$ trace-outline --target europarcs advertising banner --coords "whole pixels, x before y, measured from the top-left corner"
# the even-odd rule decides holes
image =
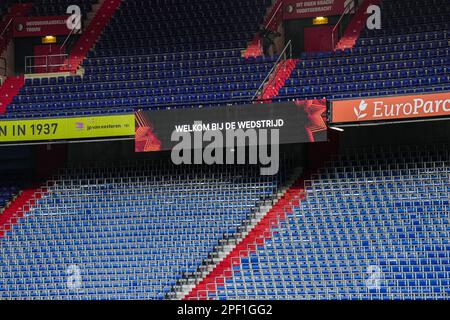
[[[25,142],[42,141],[63,140],[82,139],[105,138],[114,137],[133,136],[135,132],[135,118],[134,114],[127,114],[125,115],[101,116],[65,118],[49,118],[26,120],[8,120],[0,121],[0,143],[11,142]]]
[[[333,101],[331,107],[331,122],[338,124],[350,123],[377,122],[381,121],[388,122],[392,122],[404,120],[425,120],[433,118],[443,118],[450,117],[450,92],[435,93],[415,95],[384,96],[373,98],[353,99],[337,101]]]

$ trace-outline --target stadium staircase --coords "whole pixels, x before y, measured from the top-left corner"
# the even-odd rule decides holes
[[[296,67],[273,101],[279,102],[297,99],[304,100],[325,98],[330,101],[335,100],[378,96],[409,95],[449,91],[450,87],[450,79],[448,75],[449,57],[448,32],[449,28],[450,7],[447,0],[408,1],[404,0],[384,0],[380,2],[365,2],[356,15],[337,49],[329,52],[316,52],[302,53]],[[365,26],[365,13],[369,3],[377,3],[381,5],[382,13],[382,28],[378,30],[368,30]]]
[[[269,80],[265,86],[263,90],[261,102],[268,103],[272,102],[272,98],[277,96],[280,90],[285,84],[288,78],[289,79],[299,60],[297,59],[288,59],[280,62],[276,67],[273,75],[271,75]]]
[[[243,56],[245,58],[253,57],[257,57],[263,55],[263,52],[261,43],[261,39],[260,35],[255,35],[255,36],[249,44],[246,50],[244,51]]]
[[[341,153],[305,181],[305,198],[282,207],[272,221],[261,228],[265,241],[252,241],[234,252],[234,259],[227,259],[197,287],[185,299],[302,299],[368,299],[372,300],[391,299],[399,300],[447,299],[450,292],[450,252],[448,211],[450,207],[449,198],[449,160],[448,145],[430,145],[426,146],[374,146],[347,150]]]
[[[31,155],[29,149],[11,151],[1,154],[0,165],[2,170],[6,166],[9,170],[0,171],[0,238],[7,236],[14,226],[20,222],[37,202],[40,199],[47,193],[48,189],[53,184],[44,183],[51,177],[64,165],[66,157],[66,148],[60,144],[49,148],[45,145],[37,147],[36,153],[32,157],[32,161],[27,160]],[[36,169],[30,170],[30,163],[32,162],[37,165]]]
[[[279,26],[282,22],[283,6],[284,0],[274,0],[272,6],[268,9],[268,13],[265,18],[263,24],[267,30],[273,31],[277,31]],[[243,57],[247,58],[251,57],[255,57],[263,55],[262,47],[261,42],[261,38],[258,32],[249,44],[243,55]]]
[[[37,199],[39,199],[46,193],[47,189],[36,186],[24,190],[19,193],[0,213],[0,238],[7,236],[8,231],[11,230],[12,226],[18,223],[20,219],[24,218],[25,213],[28,212],[29,208],[35,204]]]
[[[249,225],[248,231],[243,234],[241,240],[237,240],[235,244],[228,248],[228,253],[224,253],[218,254],[219,261],[216,260],[209,273],[202,279],[191,279],[191,282],[198,283],[194,286],[191,286],[189,292],[182,292],[186,295],[180,297],[184,300],[203,300],[208,299],[209,295],[217,290],[217,286],[224,284],[224,280],[230,276],[230,272],[235,264],[243,257],[247,257],[250,252],[254,251],[256,247],[263,246],[265,241],[270,237],[270,231],[277,226],[280,219],[284,219],[285,215],[285,210],[289,210],[288,207],[293,204],[301,201],[304,177],[297,179],[290,187],[285,189],[279,196],[278,200],[268,211],[262,212],[252,225]]]
[[[16,95],[17,95],[24,84],[24,76],[9,76],[11,77],[7,77],[0,88],[0,114],[1,114],[5,113],[6,109],[6,108],[13,100]]]
[[[285,186],[280,188],[275,198],[264,202],[260,206],[250,218],[245,221],[240,228],[240,231],[234,236],[223,240],[220,245],[216,247],[213,253],[202,264],[194,273],[186,274],[184,278],[180,280],[170,293],[165,297],[168,299],[179,300],[187,297],[191,291],[204,286],[212,274],[216,274],[219,267],[229,259],[230,256],[234,256],[236,251],[240,248],[252,238],[258,228],[260,228],[271,214],[274,208],[278,203],[282,203],[287,196],[294,183],[296,178],[301,174],[302,168],[294,169],[290,178],[285,182]]]
[[[420,147],[416,149],[404,150],[399,148],[385,149],[375,162],[388,164],[386,172],[373,165],[365,175],[375,177],[383,175],[384,181],[376,177],[374,185],[370,185],[371,190],[377,188],[381,194],[386,193],[382,201],[375,196],[376,192],[372,192],[370,203],[365,211],[359,203],[357,211],[361,214],[346,226],[350,229],[356,228],[363,233],[359,244],[354,244],[358,256],[366,261],[352,261],[353,256],[341,257],[331,256],[329,261],[349,260],[347,264],[353,267],[353,277],[339,275],[344,282],[335,281],[337,288],[333,290],[308,289],[303,292],[314,298],[341,299],[447,299],[450,292],[449,279],[450,265],[449,256],[448,211],[449,207],[448,196],[448,147],[433,149],[434,145],[427,148]],[[316,187],[322,182],[314,180],[307,194],[323,202],[323,187]],[[320,172],[316,179],[332,178],[334,169],[327,169]],[[317,227],[341,234],[340,225],[335,229],[330,225]],[[346,160],[335,162],[335,166],[346,166]],[[364,186],[360,185],[361,194],[367,195]],[[357,176],[361,166],[352,168]],[[351,200],[347,197],[345,201],[358,203],[358,199]],[[404,183],[411,186],[408,190],[401,187]],[[307,203],[299,209],[314,207]],[[297,298],[305,297],[299,289]],[[337,193],[336,197],[337,203],[342,202]],[[408,167],[400,173],[397,168]],[[377,236],[387,232],[390,236]],[[393,185],[387,181],[399,181]],[[384,226],[377,221],[385,220]],[[367,149],[368,159],[372,157]],[[355,238],[351,234],[357,232],[349,232],[351,238]],[[345,223],[352,219],[343,219]],[[348,172],[346,177],[353,177]],[[358,217],[363,222],[358,224]],[[354,182],[351,178],[346,181]],[[389,228],[390,224],[396,228]],[[370,178],[366,180],[371,184]],[[426,233],[421,232],[426,229]]]
[[[313,173],[329,159],[331,155],[339,149],[339,138],[335,133],[331,132],[331,139],[329,142],[317,143],[309,145],[309,151],[310,155],[315,155],[307,160],[307,168],[296,168],[291,175],[284,188],[280,190],[276,202],[272,202],[271,206],[262,208],[257,216],[247,226],[246,231],[236,237],[232,242],[222,247],[221,251],[217,253],[208,266],[202,270],[203,272],[193,275],[190,279],[186,281],[187,285],[176,287],[180,290],[174,295],[167,297],[172,299],[195,300],[204,300],[211,299],[213,295],[217,299],[217,290],[225,284],[226,279],[233,277],[233,268],[240,264],[241,258],[246,258],[258,248],[263,248],[266,241],[271,239],[274,230],[279,227],[280,222],[286,220],[286,215],[292,213],[292,208],[299,205],[301,201],[305,201],[305,181],[311,179]]]
[[[88,26],[70,52],[68,66],[70,72],[76,72],[79,67],[91,49],[94,48],[96,42],[99,38],[103,31],[110,21],[123,0],[103,0],[100,5],[95,7],[94,12],[90,13],[93,17],[89,22]]]
[[[271,177],[259,175],[259,168],[255,166],[236,167],[222,166],[216,168],[195,166],[177,167],[166,163],[142,162],[130,162],[119,164],[83,164],[70,166],[62,170],[45,184],[45,189],[27,191],[12,211],[22,212],[19,207],[24,208],[26,218],[16,223],[21,218],[13,215],[6,225],[7,238],[0,239],[0,298],[10,299],[164,299],[183,274],[193,273],[221,242],[234,238],[240,232],[242,224],[255,216],[255,210],[275,197],[284,180],[284,173]],[[67,267],[80,268],[80,288],[73,288],[67,285]],[[36,269],[44,273],[51,280],[43,282],[43,277],[30,276]]]
[[[368,18],[367,12],[367,8],[372,5],[380,5],[383,0],[365,0],[359,8],[347,27],[342,37],[335,46],[335,50],[339,50],[352,49],[355,45],[361,33],[366,26],[367,16]]]

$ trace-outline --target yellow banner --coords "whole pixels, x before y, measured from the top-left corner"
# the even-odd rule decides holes
[[[0,121],[0,142],[44,141],[49,140],[84,139],[110,137],[133,136],[135,133],[135,117],[133,113],[128,115],[101,116],[95,117],[61,118],[51,119],[17,120],[10,120]]]

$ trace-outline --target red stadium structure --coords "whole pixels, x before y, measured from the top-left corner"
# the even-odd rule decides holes
[[[447,300],[450,293],[450,56],[450,3],[446,0],[344,0],[322,1],[292,0],[2,0],[0,12],[0,299],[10,300]]]

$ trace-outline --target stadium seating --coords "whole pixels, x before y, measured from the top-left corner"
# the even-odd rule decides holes
[[[178,0],[158,0],[150,7],[146,1],[138,0],[130,0],[122,3],[111,24],[107,28],[100,41],[90,55],[95,57],[106,56],[138,55],[149,54],[197,51],[243,48],[247,47],[247,42],[252,39],[264,17],[267,7],[272,4],[270,0],[219,0],[215,1],[203,0],[186,1]],[[130,25],[129,21],[135,21]]]
[[[30,178],[31,174],[30,165],[30,157],[31,155],[28,150],[21,149],[19,146],[15,148],[9,148],[7,152],[4,149],[0,150],[0,214],[8,202],[12,200],[27,183],[26,183]],[[1,218],[0,216],[0,230],[1,228]]]
[[[22,202],[25,197],[24,193],[27,193],[26,188],[30,185],[30,181],[33,177],[32,163],[33,163],[32,153],[26,148],[16,147],[12,147],[7,149],[1,147],[0,154],[0,238],[4,236],[5,224],[14,219],[15,212],[13,212]]]
[[[450,6],[447,0],[426,0],[422,1],[390,0],[383,0],[382,5],[382,28],[378,30],[365,30],[353,49],[339,50],[335,52],[305,53],[285,85],[280,91],[277,101],[283,101],[293,99],[327,98],[329,100],[382,95],[411,94],[450,90],[449,64],[449,30]]]
[[[13,197],[16,194],[20,191],[20,184],[16,183],[16,179],[6,179],[6,177],[1,177],[0,180],[0,212],[7,204]]]
[[[172,0],[163,6],[147,7],[143,1],[133,0],[123,3],[84,63],[85,75],[81,76],[27,80],[25,86],[8,107],[2,118],[11,118],[86,115],[133,112],[138,109],[152,109],[186,107],[203,107],[249,103],[260,85],[272,67],[277,57],[241,58],[241,51],[257,30],[258,22],[262,20],[267,1],[248,0],[234,6],[227,1],[211,2],[200,0],[187,4],[180,4],[178,0]],[[383,4],[383,28],[379,30],[365,30],[353,49],[304,54],[289,78],[272,101],[325,98],[329,100],[382,95],[411,94],[450,90],[450,79],[448,74],[449,58],[448,22],[450,7],[445,0],[403,1],[405,10],[399,11],[397,1],[385,0]],[[133,19],[139,23],[127,24],[123,22]]]
[[[432,145],[427,147],[370,147],[345,152],[312,177],[305,185],[306,200],[286,208],[286,218],[278,222],[265,242],[241,253],[241,258],[233,264],[232,270],[225,270],[222,281],[217,280],[217,290],[208,290],[207,297],[211,299],[433,299],[447,299],[450,292],[450,227],[448,214],[450,210],[450,157],[448,145]]]
[[[0,17],[4,16],[7,12],[11,5],[21,3],[29,3],[33,5],[28,15],[33,16],[62,16],[67,15],[67,8],[71,5],[78,5],[81,9],[82,12],[86,13],[90,12],[94,4],[98,3],[98,0],[3,0],[0,4]]]
[[[33,2],[33,0],[29,1],[11,0],[3,0],[0,4],[0,22],[5,22],[4,18],[6,17],[10,10],[13,5],[23,3],[29,3]]]
[[[92,6],[98,2],[98,0],[38,0],[26,1],[27,2],[33,2],[33,7],[29,15],[36,16],[62,16],[67,15],[67,8],[71,5],[78,5],[85,17],[92,10]]]
[[[6,1],[2,1],[2,3],[0,5],[0,19],[4,17],[3,16],[7,14],[8,10],[9,7],[12,2],[13,1],[7,0]]]
[[[134,164],[74,166],[63,170],[54,181],[49,181],[47,191],[11,229],[0,242],[0,298],[12,299],[162,299],[186,272],[194,272],[215,248],[221,239],[233,236],[264,200],[272,199],[282,181],[282,176],[266,177],[259,176],[259,169],[255,167],[240,167],[228,166],[216,168],[161,166],[142,163]]]
[[[7,108],[7,113],[2,116],[14,118],[37,116],[50,116],[85,115],[115,113],[128,113],[140,109],[155,109],[172,107],[209,106],[249,103],[254,94],[273,65],[277,57],[264,57],[245,59],[240,57],[240,50],[222,50],[180,54],[181,53],[140,56],[90,59],[86,64],[86,72],[83,78],[79,76],[25,80],[26,85]]]
[[[270,1],[209,1],[199,0],[185,4],[178,0],[164,1],[164,6],[148,6],[147,2],[131,0],[122,3],[112,21],[104,31],[95,48],[84,62],[84,77],[76,76],[27,80],[25,86],[8,107],[6,113],[0,117],[9,118],[84,115],[131,112],[140,109],[148,109],[178,107],[202,107],[249,103],[260,85],[275,63],[277,57],[261,57],[246,59],[241,57],[243,50],[256,32]],[[130,18],[139,23],[128,24]]]
[[[183,296],[187,299],[330,299],[397,300],[448,299],[450,292],[450,145],[404,146],[373,146],[343,151],[306,180],[300,177],[286,192],[290,169],[284,162],[277,176],[261,176],[257,166],[179,166],[147,160],[114,163],[71,163],[43,185],[28,182],[48,175],[66,156],[74,162],[94,155],[89,147],[68,143],[67,149],[43,144],[42,149],[5,147],[0,150],[0,299],[58,299],[101,300],[171,299]],[[86,32],[92,42],[101,34],[76,75],[27,79],[22,76],[9,78],[4,85],[6,102],[0,105],[0,120],[130,113],[142,109],[149,110],[214,107],[249,103],[277,60],[277,56],[243,56],[244,50],[255,36],[269,6],[280,1],[258,0],[153,0],[123,0],[113,18],[105,29],[98,24],[95,36]],[[448,0],[382,0],[382,30],[363,30],[354,48],[329,52],[307,53],[278,65],[262,97],[273,102],[302,99],[336,99],[449,91],[449,29],[450,5]],[[32,16],[65,14],[68,5],[79,4],[84,12],[89,12],[97,0],[1,0],[0,18],[13,3],[33,2]],[[315,161],[324,157],[312,147],[302,146],[291,150],[300,163],[320,166]],[[106,157],[125,157],[133,143],[97,142],[104,147]],[[347,127],[340,137],[343,141],[359,143],[359,139],[352,140]],[[429,132],[419,140],[440,139]],[[436,132],[444,135],[446,131],[436,125]],[[76,58],[82,60],[85,52]]]

